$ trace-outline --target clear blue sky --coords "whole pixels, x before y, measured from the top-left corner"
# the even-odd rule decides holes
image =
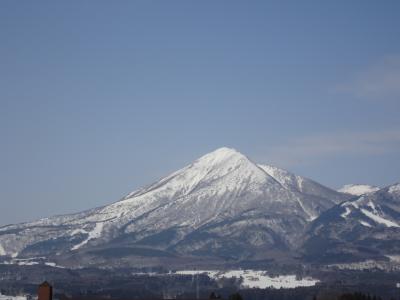
[[[57,214],[73,212],[113,202],[132,190],[157,179],[189,163],[194,159],[221,146],[233,147],[256,161],[280,166],[335,188],[347,183],[366,183],[384,186],[400,180],[400,1],[62,1],[4,1],[0,1],[0,224],[19,222]]]

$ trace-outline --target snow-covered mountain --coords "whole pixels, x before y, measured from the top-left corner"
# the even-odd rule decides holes
[[[187,257],[204,257],[239,260],[244,259],[263,259],[270,258],[270,253],[282,253],[295,248],[305,227],[324,211],[349,198],[349,196],[332,190],[313,181],[270,166],[256,164],[234,149],[221,148],[200,158],[194,162],[153,184],[130,193],[120,201],[101,207],[75,214],[51,217],[28,223],[0,227],[0,256],[16,259],[36,257],[44,257],[49,260],[68,266],[97,265],[138,265],[138,260],[134,258],[140,257],[140,264],[146,258],[149,263],[157,264],[164,259],[174,261]]]
[[[312,180],[289,172],[285,170],[272,166],[259,164],[258,166],[280,183],[284,188],[301,193],[310,197],[314,197],[323,198],[330,202],[338,202],[342,201],[345,197],[335,191]]]
[[[361,195],[370,193],[378,191],[380,189],[379,187],[363,184],[347,184],[338,190],[338,192],[345,193],[357,196],[361,196]]]
[[[304,241],[303,250],[307,259],[315,261],[330,263],[362,262],[368,260],[389,260],[394,257],[400,257],[400,183],[398,183],[371,193],[365,194],[335,206],[322,214],[311,224]]]

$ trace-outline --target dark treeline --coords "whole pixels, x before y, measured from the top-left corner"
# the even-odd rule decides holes
[[[372,296],[368,294],[366,294],[359,292],[355,292],[357,293],[347,293],[342,295],[337,299],[340,300],[382,300],[382,298],[374,295]]]
[[[160,274],[153,276],[136,274],[129,270],[122,269],[114,271],[93,269],[69,270],[54,268],[41,268],[26,266],[17,268],[10,266],[0,266],[0,290],[5,294],[29,293],[35,296],[38,284],[47,279],[54,286],[55,299],[62,299],[62,295],[69,297],[120,299],[198,299],[208,299],[213,292],[215,299],[238,300],[315,300],[362,300],[400,300],[400,289],[396,289],[396,284],[400,278],[400,273],[364,272],[329,273],[321,274],[318,278],[324,278],[325,283],[310,287],[301,287],[290,289],[241,289],[241,279],[226,278],[216,281],[203,275],[191,276]]]
[[[240,294],[243,300],[324,300],[400,300],[399,290],[394,287],[382,285],[370,286],[329,286],[319,285],[321,286],[309,287],[303,287],[291,289],[242,289],[238,291]],[[225,296],[227,291],[225,291]]]

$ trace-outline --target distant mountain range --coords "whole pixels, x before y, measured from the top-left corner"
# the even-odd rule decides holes
[[[331,263],[362,262],[367,260],[382,261],[391,261],[397,264],[400,260],[400,184],[396,184],[376,191],[359,196],[335,206],[320,215],[309,227],[303,248],[308,260],[324,263]]]
[[[339,191],[333,190],[314,181],[275,167],[257,164],[235,150],[227,148],[221,148],[200,158],[194,162],[151,185],[130,193],[119,201],[109,205],[74,214],[50,217],[33,222],[0,227],[0,262],[12,264],[43,264],[73,268],[89,266],[100,267],[126,267],[208,265],[244,264],[262,262],[315,262],[323,264],[360,261],[366,259],[395,259],[399,253],[400,217],[400,186],[396,185],[378,190],[374,187],[358,186],[347,186]]]
[[[344,186],[338,190],[340,192],[358,196],[362,196],[361,195],[370,193],[378,191],[381,188],[374,186],[362,184],[349,184]]]

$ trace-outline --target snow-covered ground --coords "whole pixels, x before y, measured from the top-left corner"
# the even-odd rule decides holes
[[[80,231],[88,234],[87,238],[85,240],[78,244],[72,247],[71,250],[76,250],[80,248],[91,240],[100,237],[103,229],[104,223],[96,223],[94,228],[92,231],[88,232],[85,231],[81,229],[75,230],[74,233],[75,235],[75,232]]]
[[[389,216],[386,216],[383,210],[378,203],[376,204],[369,197],[368,199],[368,195],[362,195],[357,200],[353,201],[347,201],[339,205],[345,209],[345,211],[339,215],[344,219],[345,219],[355,210],[362,214],[369,219],[368,223],[366,220],[359,220],[360,224],[367,227],[373,227],[369,221],[373,221],[372,225],[373,224],[378,224],[383,225],[387,227],[395,227],[399,228],[400,226],[399,224],[392,220],[388,219]],[[392,187],[388,190],[390,191]]]
[[[379,190],[379,187],[363,184],[349,184],[344,186],[338,190],[340,192],[349,194],[357,196],[370,193],[375,192]]]
[[[4,295],[0,293],[0,300],[27,300],[27,297],[25,296],[12,296]]]
[[[376,222],[377,223],[385,225],[387,227],[400,227],[398,224],[390,220],[384,218],[380,216],[375,212],[375,214],[365,209],[361,209],[361,212],[369,218]]]
[[[177,271],[176,274],[187,275],[205,274],[211,278],[217,280],[223,278],[235,278],[242,279],[241,287],[250,288],[292,288],[304,286],[313,286],[320,281],[319,280],[308,277],[300,279],[297,279],[295,275],[282,275],[275,277],[271,277],[268,273],[264,271],[250,270],[241,270],[219,271],[193,270],[185,270],[183,271]]]
[[[400,264],[400,255],[386,255],[386,258],[387,256],[390,260],[390,261]]]
[[[6,255],[6,252],[1,244],[0,245],[0,256],[2,256]]]
[[[45,257],[33,257],[31,258],[23,258],[25,259],[19,258],[13,258],[9,260],[5,260],[0,262],[0,264],[7,265],[15,265],[24,266],[43,265],[59,268],[65,268],[62,266],[60,266],[53,262],[51,262],[47,261]]]

